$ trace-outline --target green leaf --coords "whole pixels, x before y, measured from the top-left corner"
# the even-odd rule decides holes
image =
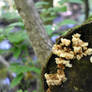
[[[51,12],[50,14],[51,16],[55,16],[57,14],[55,12]]]
[[[61,5],[62,5],[68,1],[69,0],[60,0],[57,2]]]
[[[4,31],[1,27],[0,29],[0,41],[4,40],[5,38]]]
[[[28,37],[25,31],[19,31],[8,35],[8,37],[7,37],[10,42],[13,43],[19,43],[27,39]]]
[[[9,35],[14,28],[15,27],[8,27],[8,25],[5,29],[4,35],[7,36]]]
[[[51,8],[48,8],[48,11],[51,13],[53,11],[53,7],[49,7]]]
[[[12,81],[10,87],[11,85],[11,89],[12,88],[19,84],[22,79],[24,75],[21,73],[22,74],[18,74]],[[21,92],[21,91],[20,90],[20,92]]]
[[[63,7],[57,7],[53,8],[54,12],[66,12],[67,11],[67,7],[65,6],[61,6]]]
[[[30,66],[17,65],[11,65],[9,68],[9,70],[18,74],[28,72],[32,72],[30,71],[40,74],[41,70],[40,72],[40,69],[33,66],[29,67]]]
[[[14,48],[13,51],[14,54],[13,54],[16,59],[18,59],[18,58],[21,53],[21,48]]]
[[[36,92],[36,90],[32,91],[35,92]]]
[[[46,25],[45,28],[49,36],[50,35],[53,33],[52,29],[52,25]]]
[[[13,27],[18,26],[24,28],[24,24],[21,22],[16,22],[11,24],[7,27]]]
[[[21,89],[16,92],[23,92]]]
[[[0,34],[0,41],[4,40],[5,38],[4,34]]]
[[[19,92],[23,92],[22,90],[21,88],[20,90],[16,91]],[[29,92],[27,90],[25,91],[24,92]]]
[[[1,27],[0,30],[0,34],[3,33],[3,29]]]
[[[53,16],[52,17],[56,15],[56,14],[53,10],[53,8],[44,9],[44,7],[41,11],[41,12],[40,16],[45,18],[49,15],[52,15],[50,16],[49,17]]]
[[[51,21],[57,17],[55,16],[50,16],[52,17],[43,18],[43,20],[44,22]]]
[[[48,5],[49,3],[48,2],[40,1],[38,2],[34,5],[38,8],[42,7],[44,5]]]
[[[1,14],[3,15],[2,18],[4,18],[8,20],[18,19],[22,19],[21,18],[16,12],[9,12],[8,10],[8,12]]]
[[[67,2],[73,3],[77,3],[82,4],[84,2],[81,0],[61,0],[57,2],[61,5],[62,5]]]
[[[67,19],[58,24],[60,26],[70,24],[76,24],[76,21],[69,19]]]
[[[4,50],[0,49],[0,54],[10,53],[9,52],[9,50]]]
[[[82,3],[84,2],[81,0],[68,0],[68,2],[75,3],[83,4]]]
[[[48,16],[46,15],[50,14],[50,10],[49,12],[48,9],[42,9],[41,12],[40,16]]]
[[[28,92],[26,89],[24,92]]]

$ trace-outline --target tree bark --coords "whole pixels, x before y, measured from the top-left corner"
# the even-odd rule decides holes
[[[72,65],[72,68],[66,68],[65,70],[65,74],[67,78],[67,81],[62,84],[58,86],[52,86],[51,88],[51,92],[92,92],[92,63],[90,61],[90,57],[92,56],[85,56],[87,57],[83,57],[81,60],[77,60],[75,59],[71,61]],[[89,46],[87,47],[92,48],[92,21],[90,22],[89,22],[80,26],[78,26],[72,29],[69,29],[66,35],[62,36],[57,40],[57,45],[60,41],[60,38],[64,37],[63,38],[71,39],[73,34],[77,33],[81,34],[81,39],[84,41],[89,43]],[[43,82],[44,92],[48,92],[47,90],[48,88],[48,84],[47,86],[46,80],[44,76],[45,73],[52,74],[52,73],[56,73],[57,67],[56,62],[55,64],[55,59],[57,56],[53,54],[52,55],[49,59],[46,65],[43,69],[42,76]]]
[[[38,57],[38,61],[39,60],[41,65],[44,66],[47,60],[48,56],[49,56],[51,51],[52,43],[47,34],[44,27],[39,15],[36,8],[35,8],[33,0],[15,0],[15,3],[19,13],[21,16],[25,25],[26,30],[27,28],[27,33],[28,33],[31,44],[34,50],[37,57]]]

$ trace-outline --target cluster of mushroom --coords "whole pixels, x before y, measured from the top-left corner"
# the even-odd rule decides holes
[[[65,67],[70,67],[68,68],[72,67],[72,63],[71,65],[70,62],[72,59],[76,59],[79,60],[84,56],[91,55],[92,53],[92,48],[88,48],[88,42],[85,42],[80,39],[80,35],[81,36],[79,33],[75,33],[77,34],[72,35],[72,40],[67,39],[63,38],[61,38],[61,42],[59,44],[55,44],[52,49],[53,54],[57,55],[57,58],[55,58],[55,61],[57,65],[57,69],[58,68],[56,73],[54,74],[49,74],[45,73],[46,83],[47,81],[48,86],[60,85],[67,79],[64,72]]]

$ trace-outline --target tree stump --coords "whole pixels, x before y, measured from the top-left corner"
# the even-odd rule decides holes
[[[55,86],[51,87],[51,92],[92,92],[92,72],[91,74],[92,70],[92,63],[90,61],[90,56],[85,56],[87,57],[84,57],[80,60],[74,59],[72,62],[72,67],[70,68],[66,68],[65,70],[65,74],[67,78],[67,81],[66,81],[62,84],[58,86]],[[92,21],[91,21],[71,29],[69,29],[66,35],[62,36],[58,39],[56,43],[60,43],[60,39],[61,37],[69,39],[72,39],[72,35],[76,33],[82,34],[81,35],[81,39],[84,41],[89,43],[89,46],[87,47],[92,48]],[[43,69],[42,73],[42,77],[44,92],[46,92],[48,88],[48,86],[46,82],[46,78],[45,80],[44,74],[46,73],[50,74],[51,73],[56,73],[57,67],[55,66],[57,66],[55,62],[56,55],[52,54],[51,55],[51,56],[48,61],[46,65]]]

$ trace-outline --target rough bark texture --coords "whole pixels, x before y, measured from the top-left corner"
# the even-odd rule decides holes
[[[47,59],[48,55],[49,56],[52,45],[52,43],[49,38],[43,26],[43,24],[37,11],[34,5],[33,0],[15,0],[15,3],[17,8],[19,12],[19,13],[23,19],[24,23],[28,33],[30,40],[32,46],[34,50],[36,55],[37,55],[38,59],[42,65],[45,65],[45,63]]]
[[[79,60],[72,60],[71,62],[73,66],[72,68],[66,68],[65,71],[66,76],[68,80],[61,85],[59,86],[54,86],[51,88],[51,92],[92,92],[92,63],[90,61],[90,56],[86,56],[88,57],[83,57],[82,59],[78,61]],[[80,26],[78,26],[72,29],[68,30],[69,32],[65,35],[60,37],[57,42],[58,43],[60,42],[60,38],[63,37],[69,39],[71,39],[73,34],[76,33],[78,33],[82,35],[81,38],[84,41],[89,43],[89,48],[92,48],[92,22],[91,22],[84,24]],[[44,77],[45,72],[46,73],[50,74],[51,73],[55,73],[57,69],[55,61],[55,57],[56,57],[53,53],[52,55],[47,63],[47,64],[43,69],[42,76],[43,82],[44,92],[46,92],[46,91],[48,88],[48,86]]]

